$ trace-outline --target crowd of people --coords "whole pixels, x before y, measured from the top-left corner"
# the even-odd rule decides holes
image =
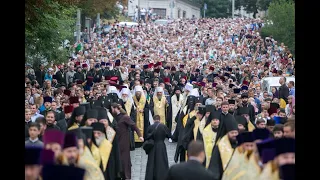
[[[158,25],[151,23],[140,24],[132,27],[114,25],[108,33],[95,34],[88,39],[74,44],[74,53],[66,63],[50,65],[46,68],[42,63],[37,69],[26,63],[25,90],[25,174],[27,180],[73,179],[100,180],[131,179],[131,163],[130,152],[142,147],[148,156],[145,180],[205,179],[218,180],[240,179],[251,180],[294,180],[295,147],[295,82],[286,80],[295,76],[295,60],[289,49],[283,43],[279,43],[271,36],[261,38],[260,31],[264,24],[262,20],[237,18],[233,19],[207,19],[175,20],[167,25]],[[176,150],[174,160],[177,164],[169,167],[166,146],[164,142],[167,137],[170,143],[176,143]],[[264,79],[270,77],[278,78],[279,87],[266,87]]]

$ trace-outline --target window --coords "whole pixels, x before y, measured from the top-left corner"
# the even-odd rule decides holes
[[[183,11],[183,18],[186,18],[186,11]]]
[[[162,18],[166,18],[166,9],[158,8],[153,8],[153,13],[154,13]]]
[[[181,16],[181,11],[182,10],[178,9],[178,18],[182,17]]]

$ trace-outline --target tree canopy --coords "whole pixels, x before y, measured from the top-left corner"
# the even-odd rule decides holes
[[[231,3],[230,1],[222,0],[206,0],[203,2],[207,3],[206,17],[221,18],[225,17],[229,17],[231,14],[231,9],[229,9]]]
[[[114,6],[115,7],[116,0],[29,0],[25,2],[25,51],[26,60],[32,62],[38,62],[42,59],[45,59],[49,62],[64,62],[68,60],[69,53],[67,48],[63,47],[63,43],[67,40],[72,44],[74,43],[74,35],[76,24],[76,12],[77,8],[80,8],[84,15],[88,17],[95,17],[97,13],[110,14],[109,12],[116,13]]]
[[[266,23],[266,25],[262,30],[262,35],[268,36],[271,35],[276,39],[277,39],[279,43],[283,42],[293,53],[295,49],[295,4],[293,0],[279,0],[271,2],[268,11],[267,22],[273,22],[271,23]]]

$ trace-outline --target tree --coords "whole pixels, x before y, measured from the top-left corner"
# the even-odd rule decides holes
[[[73,35],[75,24],[76,6],[68,5],[68,1],[64,1],[64,3],[59,4],[58,1],[51,1],[31,0],[26,8],[25,40],[25,45],[26,57],[27,61],[35,61],[39,62],[41,59],[45,59],[48,61],[58,62],[62,62],[66,61],[69,54],[67,49],[63,47],[63,42],[68,39],[69,41],[73,39]],[[40,3],[41,4],[31,4],[34,3]]]
[[[273,0],[258,0],[258,9],[263,11],[267,11],[267,10],[269,6],[272,1]]]
[[[79,4],[79,8],[81,8],[83,14],[87,17],[93,18],[96,17],[97,13],[99,13],[102,15],[106,14],[110,16],[113,16],[117,14],[117,8],[115,8],[115,7],[117,0],[81,0]]]
[[[258,13],[258,0],[242,0],[244,9],[247,13],[253,13],[253,17],[256,18],[256,14]]]
[[[286,46],[288,46],[291,51],[294,52],[295,48],[295,5],[294,1],[290,0],[278,0],[270,3],[270,5],[268,11],[267,21],[273,23],[267,23],[265,26],[262,30],[262,35],[265,36],[273,35],[274,39],[278,39],[279,43],[283,42]]]
[[[229,17],[231,13],[231,9],[229,9],[230,5],[231,2],[227,0],[205,0],[205,3],[207,3],[207,8],[208,8],[206,12],[206,16],[208,17],[221,18],[225,17],[225,18]]]

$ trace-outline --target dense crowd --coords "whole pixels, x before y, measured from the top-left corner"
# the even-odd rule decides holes
[[[142,147],[148,155],[145,180],[206,179],[222,180],[237,179],[255,180],[259,179],[290,180],[294,178],[295,150],[295,60],[289,49],[282,43],[276,41],[272,36],[262,38],[259,33],[264,24],[263,20],[235,18],[237,19],[209,19],[175,20],[167,25],[159,25],[149,22],[130,27],[114,24],[109,32],[93,33],[75,44],[73,56],[65,63],[34,66],[26,63],[25,86],[25,165],[26,179],[66,179],[77,176],[81,179],[93,180],[106,179],[131,179],[131,167],[130,152]],[[164,141],[167,137],[170,143],[176,143],[175,162],[179,163],[169,168],[167,151]]]

